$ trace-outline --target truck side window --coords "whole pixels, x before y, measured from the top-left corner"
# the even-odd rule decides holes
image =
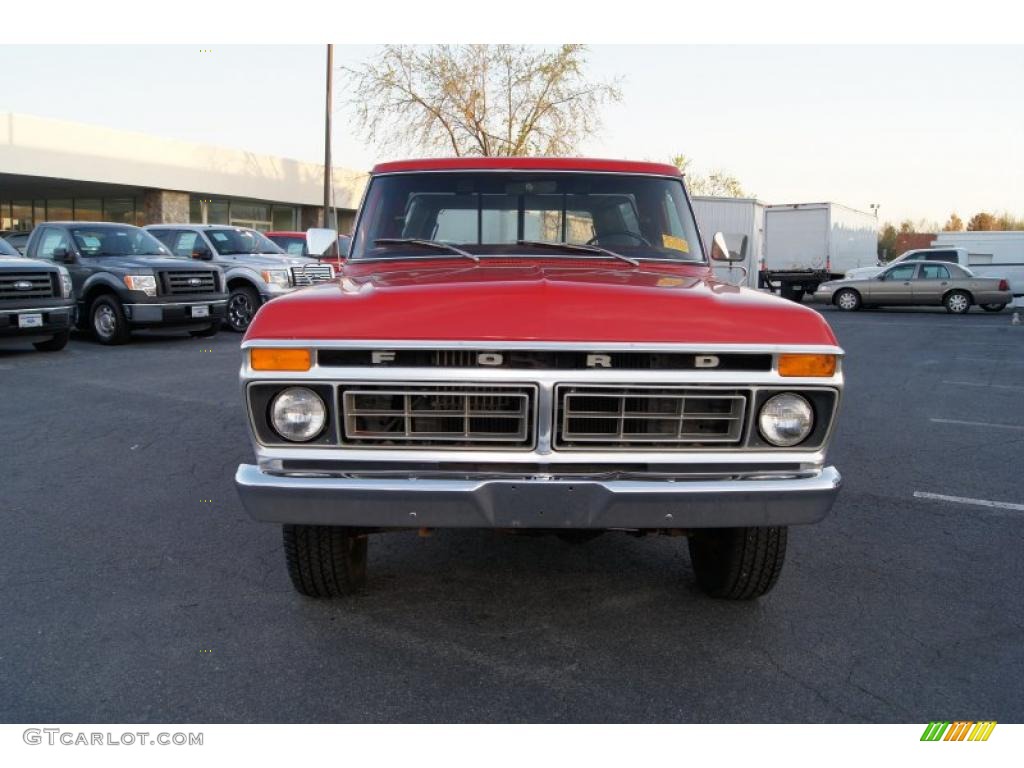
[[[201,243],[200,236],[195,231],[179,231],[174,241],[172,249],[173,255],[187,258],[191,258],[193,253],[197,250],[204,250],[205,246]],[[201,248],[196,245],[202,245]]]
[[[54,259],[54,252],[57,248],[62,247],[69,251],[71,250],[70,241],[66,233],[62,230],[50,227],[43,230],[40,241],[33,256],[37,258],[52,260]]]
[[[944,251],[938,251],[936,252],[928,253],[925,258],[926,261],[958,262],[956,252]]]

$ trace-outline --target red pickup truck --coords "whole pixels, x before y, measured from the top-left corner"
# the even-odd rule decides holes
[[[337,596],[355,591],[366,581],[367,534],[400,529],[475,527],[550,532],[579,541],[609,530],[687,536],[696,581],[711,596],[730,599],[756,598],[771,590],[783,566],[788,526],[815,522],[827,515],[840,488],[840,475],[824,461],[842,391],[842,351],[826,321],[812,309],[715,279],[710,261],[743,259],[717,234],[706,254],[680,174],[669,165],[623,161],[535,158],[459,158],[385,163],[374,168],[353,234],[352,246],[337,280],[281,297],[261,308],[243,340],[242,384],[257,463],[240,465],[235,480],[243,504],[254,519],[280,523],[291,582],[305,596]],[[334,232],[310,231],[311,253],[333,242]]]

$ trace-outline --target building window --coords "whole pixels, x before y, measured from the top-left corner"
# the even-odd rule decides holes
[[[103,216],[106,221],[121,223],[134,224],[136,220],[135,211],[135,202],[134,198],[106,198],[103,202]]]
[[[73,204],[71,199],[52,199],[47,201],[47,212],[46,219],[50,221],[66,221],[73,220],[74,216],[73,211]]]
[[[229,202],[226,200],[210,200],[207,206],[208,214],[207,223],[226,225],[230,223],[229,208]]]
[[[296,229],[295,216],[295,208],[292,206],[282,206],[274,205],[272,209],[271,221],[273,230],[278,231],[292,231]]]
[[[77,221],[103,221],[102,203],[100,199],[75,199],[74,204],[74,219]]]
[[[11,207],[11,217],[12,229],[21,230],[31,230],[34,225],[35,221],[33,217],[33,209],[31,201],[13,201]]]

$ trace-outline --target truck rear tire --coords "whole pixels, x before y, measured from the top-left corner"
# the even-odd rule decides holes
[[[306,596],[321,598],[347,596],[357,591],[365,585],[367,568],[367,537],[356,529],[335,526],[283,525],[283,542],[289,576],[296,591]]]
[[[780,290],[780,294],[782,298],[788,299],[797,303],[801,303],[804,297],[805,292],[803,287],[789,284],[783,284]]]
[[[699,529],[690,534],[688,542],[692,564],[699,588],[712,597],[730,600],[746,600],[761,597],[772,589],[783,567],[787,540],[787,527],[747,527],[741,528]]]

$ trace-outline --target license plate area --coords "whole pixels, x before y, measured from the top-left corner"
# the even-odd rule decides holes
[[[18,328],[33,328],[42,327],[43,323],[43,315],[40,313],[34,313],[30,314],[18,314]]]
[[[196,318],[204,318],[209,317],[209,307],[205,305],[200,306],[191,306],[191,317]]]

